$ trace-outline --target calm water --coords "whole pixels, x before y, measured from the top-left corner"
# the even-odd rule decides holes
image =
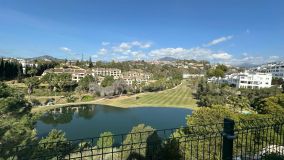
[[[63,130],[66,134],[67,138],[72,139],[82,138],[87,137],[92,137],[99,136],[99,134],[106,131],[110,131],[114,134],[127,133],[131,130],[133,126],[142,123],[149,125],[156,129],[160,129],[173,128],[187,125],[186,124],[185,116],[191,114],[192,111],[188,109],[168,108],[152,108],[148,107],[136,108],[126,108],[128,109],[107,106],[97,105],[86,105],[78,107],[67,107],[55,109],[45,113],[37,122],[36,128],[38,132],[39,137],[46,136],[53,128]]]

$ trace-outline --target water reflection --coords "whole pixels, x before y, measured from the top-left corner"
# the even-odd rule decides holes
[[[56,126],[59,124],[66,124],[70,123],[73,119],[73,117],[76,113],[76,116],[81,117],[85,119],[91,119],[94,115],[95,117],[95,106],[89,106],[85,105],[87,106],[79,106],[65,107],[53,109],[43,114],[43,116],[39,119],[46,124],[53,124],[51,125]]]
[[[152,126],[154,128],[159,129],[172,128],[179,127],[186,124],[185,119],[186,115],[191,114],[191,110],[187,109],[169,108],[156,107],[122,108],[99,105],[82,105],[80,106],[72,106],[59,108],[51,110],[43,114],[37,122],[36,127],[39,137],[46,136],[52,129],[56,129],[64,131],[69,139],[73,139],[85,137],[90,137],[99,136],[103,132],[109,131],[115,134],[126,133],[130,131],[132,127],[142,123]]]

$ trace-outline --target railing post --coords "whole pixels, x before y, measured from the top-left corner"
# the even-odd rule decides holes
[[[233,141],[235,137],[234,133],[234,129],[235,123],[232,119],[225,118],[224,120],[223,137],[223,142],[222,155],[222,159],[225,160],[232,160],[233,158]]]

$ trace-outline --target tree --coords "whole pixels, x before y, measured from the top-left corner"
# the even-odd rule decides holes
[[[220,64],[216,66],[216,69],[222,70],[223,72],[227,72],[228,71],[228,67],[227,66],[223,64]]]
[[[234,109],[238,108],[241,109],[241,113],[242,112],[244,108],[249,108],[250,104],[249,105],[249,100],[247,98],[240,95],[236,96],[237,95],[233,95],[228,98],[228,102],[232,107]]]
[[[207,72],[207,76],[210,77],[224,77],[224,71],[220,69],[216,69],[218,68],[214,69],[209,69]]]
[[[76,87],[76,83],[73,81],[72,80],[71,74],[65,73],[61,73],[63,74],[59,74],[55,77],[56,87],[58,87],[59,91],[65,91],[74,89]]]
[[[117,80],[116,79],[112,85],[114,87],[115,93],[116,94],[122,94],[127,92],[127,89],[128,87],[125,81],[121,79]]]
[[[140,148],[146,148],[147,144],[146,144],[142,142],[147,142],[147,139],[154,133],[155,129],[150,126],[146,126],[145,124],[140,124],[138,125],[133,127],[130,133],[128,134],[123,142],[124,147],[123,148],[125,152],[123,153],[125,159],[130,155],[134,153]],[[136,153],[142,155],[140,156],[144,156],[146,155],[146,151],[142,151],[139,153],[136,152]],[[142,133],[144,134],[141,134]]]
[[[28,77],[30,78],[26,78],[24,82],[27,86],[28,90],[28,94],[31,95],[33,91],[34,88],[39,86],[40,82],[38,78],[36,77]]]
[[[113,76],[105,76],[105,77],[101,83],[102,88],[103,87],[110,86],[113,84],[114,80]]]
[[[284,113],[284,94],[277,94],[279,95],[269,97],[261,100],[261,101],[258,102],[256,109],[258,113],[263,114],[269,114],[282,116]]]
[[[68,152],[68,149],[66,151],[66,148],[69,148],[68,145],[67,140],[65,136],[65,133],[60,130],[52,129],[46,137],[42,138],[39,142],[39,148],[40,152],[34,152],[37,154],[34,156],[42,156],[46,155],[50,157],[55,156],[53,157],[63,156],[65,152]]]
[[[274,85],[275,85],[279,86],[283,84],[284,82],[283,78],[281,78],[273,77],[272,80],[271,84]]]
[[[97,83],[97,79],[95,78],[91,75],[88,75],[86,76],[80,80],[78,84],[80,86],[78,86],[80,90],[87,92],[89,91],[89,85],[92,83]]]
[[[89,68],[93,68],[93,63],[91,57],[89,58],[89,62],[88,66]]]
[[[31,77],[36,75],[37,74],[37,70],[34,64],[32,67],[26,67],[26,71],[27,75],[31,76]]]
[[[281,85],[282,89],[282,93],[284,93],[284,81]]]
[[[57,74],[53,73],[46,73],[43,77],[42,75],[41,81],[47,83],[48,85],[48,87],[51,91],[54,90],[54,89],[57,85]]]
[[[23,145],[34,142],[36,139],[36,133],[34,129],[34,125],[35,123],[30,112],[31,107],[24,98],[24,94],[10,87],[4,83],[0,83],[0,140],[1,146],[9,148],[10,147],[14,147],[19,145]],[[8,157],[14,156],[15,152],[11,150],[0,150],[0,159],[9,159]],[[30,158],[24,158],[28,155],[24,155],[20,158],[28,159]]]
[[[108,148],[113,146],[114,142],[113,134],[110,132],[104,132],[100,134],[100,137],[97,142],[97,147],[100,148]]]

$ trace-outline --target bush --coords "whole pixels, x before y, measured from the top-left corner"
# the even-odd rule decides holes
[[[40,106],[41,104],[41,102],[39,100],[35,99],[31,99],[31,105],[34,106]]]
[[[71,95],[67,95],[69,96],[66,96],[66,101],[69,103],[75,102],[78,98]]]
[[[46,105],[50,104],[54,104],[55,100],[54,98],[50,98],[46,100],[44,104]]]
[[[261,160],[284,160],[284,155],[282,155],[279,153],[269,153],[271,154],[266,154],[261,157]]]
[[[81,99],[81,101],[88,102],[86,101],[91,101],[95,99],[93,96],[89,95],[84,95]]]

